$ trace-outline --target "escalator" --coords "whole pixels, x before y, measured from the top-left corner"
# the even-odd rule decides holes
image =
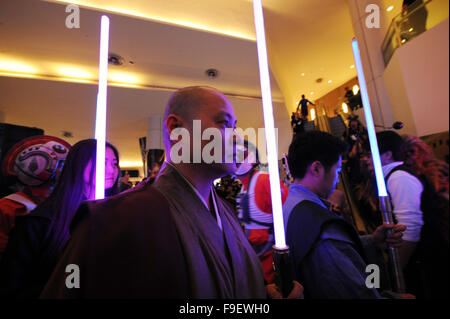
[[[347,206],[349,210],[349,216],[346,216],[349,221],[353,224],[360,234],[367,234],[368,232],[365,224],[362,218],[357,204],[356,203],[347,172],[343,169],[340,173],[339,179],[340,181],[338,185],[337,184],[337,189],[344,193],[348,205]],[[321,131],[329,133],[336,137],[341,138],[346,130],[346,125],[342,117],[338,115],[332,118],[329,118],[325,115],[324,115],[317,118],[317,129]],[[343,167],[347,161],[344,160],[343,159]]]
[[[343,120],[341,116],[336,116],[332,118],[330,118],[328,119],[330,124],[330,128],[331,132],[328,132],[331,134],[339,138],[341,138],[345,132],[346,130],[346,125]]]
[[[314,121],[309,121],[305,123],[304,126],[304,130],[307,131],[311,131],[316,130],[316,129]]]

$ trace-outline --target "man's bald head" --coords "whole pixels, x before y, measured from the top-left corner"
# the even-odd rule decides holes
[[[223,97],[222,93],[211,87],[193,86],[180,89],[173,94],[169,99],[166,108],[164,116],[164,122],[170,114],[174,114],[179,116],[186,120],[192,119],[201,109],[203,105],[210,103],[212,98]]]
[[[223,94],[214,88],[205,86],[193,86],[180,89],[171,95],[167,104],[164,115],[163,123],[166,123],[168,117],[172,114],[179,116],[186,122],[192,122],[205,105],[207,105],[217,99],[225,99]],[[167,139],[170,135],[165,125],[164,126],[164,135]]]
[[[189,163],[203,163],[203,156],[207,156],[204,164],[207,164],[209,171],[214,170],[218,172],[230,171],[235,170],[235,163],[230,163],[225,161],[226,152],[225,147],[234,141],[234,135],[233,130],[236,126],[236,117],[233,106],[223,94],[215,89],[210,87],[201,87],[197,86],[180,89],[171,96],[168,102],[164,116],[164,125],[163,129],[164,141],[168,162],[174,159],[178,162]],[[217,156],[213,160],[214,163],[211,162],[211,156]],[[203,153],[207,145],[205,153]]]

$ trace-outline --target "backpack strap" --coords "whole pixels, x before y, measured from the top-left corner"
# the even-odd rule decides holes
[[[404,171],[414,176],[417,176],[411,172],[404,164],[401,164],[392,169],[385,177],[386,189],[387,190],[390,203],[391,207],[394,208],[392,201],[392,199],[391,194],[390,194],[388,189],[387,188],[387,184],[389,179],[394,172],[400,171]],[[393,215],[394,223],[397,224],[398,222],[396,218],[395,214],[391,214]]]
[[[386,183],[392,174],[397,171],[404,171],[416,177],[417,177],[406,165],[402,164],[400,165],[399,165],[394,168],[386,175],[385,179]]]

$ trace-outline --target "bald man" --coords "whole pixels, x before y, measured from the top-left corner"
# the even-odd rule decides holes
[[[41,297],[48,298],[266,298],[266,293],[261,265],[243,233],[228,203],[218,197],[212,187],[214,180],[236,170],[235,162],[226,163],[224,148],[229,137],[224,130],[236,128],[236,118],[233,108],[224,95],[214,89],[205,87],[188,87],[175,92],[169,99],[164,116],[163,134],[166,153],[166,161],[154,183],[109,199],[86,203],[79,208],[72,239]],[[198,158],[199,152],[209,141],[198,140],[198,124],[201,132],[208,128],[214,128],[222,134],[222,160],[207,164],[203,158]],[[78,265],[80,278],[79,288],[67,288],[66,279],[75,281],[70,272],[66,274],[66,266],[70,264]],[[182,140],[188,132],[188,140]]]

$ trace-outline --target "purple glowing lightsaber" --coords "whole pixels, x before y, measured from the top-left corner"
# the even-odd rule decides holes
[[[284,225],[283,218],[279,169],[277,157],[278,152],[277,147],[273,111],[270,82],[266,43],[264,26],[263,9],[261,0],[253,0],[255,26],[256,34],[262,100],[264,117],[267,152],[269,171],[269,176],[274,226],[275,244],[273,248],[273,256],[275,277],[275,281],[277,285],[281,290],[284,297],[288,296],[292,289],[293,285],[290,268],[289,253],[289,248],[286,244]]]
[[[95,130],[95,138],[97,142],[96,169],[95,194],[95,199],[103,199],[105,193],[104,189],[105,181],[105,155],[106,133],[106,121],[107,99],[107,85],[108,63],[109,28],[109,17],[102,15],[101,20],[100,47],[99,62],[99,79],[97,101],[96,121]]]
[[[261,0],[254,0],[254,14],[257,43],[261,89],[266,137],[267,152],[268,160],[272,207],[274,223],[275,243],[276,247],[281,249],[286,248],[285,235],[283,219],[280,182],[277,154],[276,136],[275,133],[273,111],[270,82],[268,62],[265,36],[262,3]]]
[[[394,224],[393,220],[392,209],[388,195],[384,176],[382,170],[382,166],[376,135],[368,93],[365,77],[362,64],[358,42],[354,37],[352,40],[352,48],[360,86],[361,95],[366,122],[369,139],[375,174],[380,204],[383,215],[383,222],[387,224]],[[396,284],[396,290],[399,292],[405,292],[405,286],[402,272],[399,261],[398,250],[390,246],[389,251],[389,255]]]

